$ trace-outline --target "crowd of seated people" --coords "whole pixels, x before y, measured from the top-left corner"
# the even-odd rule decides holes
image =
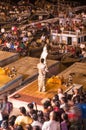
[[[86,93],[84,92],[81,94],[80,94],[74,90],[74,94],[72,95],[68,95],[63,93],[62,90],[59,90],[57,94],[51,99],[48,99],[42,103],[43,107],[43,110],[34,109],[34,105],[32,102],[27,105],[26,107],[28,107],[28,111],[23,105],[19,109],[20,112],[19,115],[14,115],[16,114],[10,116],[10,111],[11,113],[12,109],[9,111],[8,106],[8,102],[7,98],[2,100],[4,101],[0,104],[1,113],[0,114],[0,122],[1,126],[0,129],[3,130],[86,130],[86,103],[85,99],[86,97]],[[46,34],[43,38],[44,33],[44,29],[42,32],[42,34],[39,38],[42,42],[36,40],[38,39],[31,41],[30,38],[35,36],[33,35],[36,34],[36,30],[40,28],[40,26],[36,26],[32,28],[31,32],[25,28],[26,29],[22,31],[21,28],[14,26],[14,28],[13,29],[11,25],[10,31],[8,33],[5,29],[5,32],[2,32],[0,38],[0,44],[3,44],[3,50],[10,51],[22,52],[21,53],[21,55],[24,50],[26,55],[28,50],[27,50],[29,45],[32,45],[32,47],[43,45],[45,41],[50,41],[49,36],[47,38]],[[70,18],[69,18],[64,22],[64,17],[62,22],[61,20],[59,23],[54,23],[50,24],[50,23],[45,24],[45,27],[49,33],[50,35],[51,30],[55,29],[57,32],[66,31],[83,32],[81,31],[85,30],[85,26],[86,25],[82,24],[82,21],[76,22],[78,21],[72,21],[72,17],[71,20],[71,24],[70,22]],[[58,44],[58,49],[59,47],[61,52],[65,51],[65,52],[70,50],[66,46],[59,46]],[[82,55],[86,57],[86,50],[84,48],[80,47],[78,48],[82,50]],[[16,14],[21,12],[24,13],[24,10],[18,9],[16,11],[16,6],[15,8]],[[76,46],[77,51],[76,54],[81,56],[81,53]],[[71,50],[73,54],[75,48],[73,48]],[[20,21],[21,18],[17,19]],[[4,10],[6,10],[7,6]],[[11,11],[8,13],[12,13]],[[2,8],[1,12],[3,10]],[[22,32],[25,31],[25,33]],[[11,106],[12,107],[12,103]]]
[[[29,47],[34,48],[38,47],[43,46],[45,42],[48,43],[49,46],[51,46],[51,51],[55,50],[56,48],[57,53],[59,50],[59,53],[64,53],[70,51],[68,52],[75,53],[76,49],[77,51],[77,47],[69,47],[66,45],[64,45],[57,42],[59,41],[52,41],[51,39],[51,35],[50,37],[51,30],[56,28],[57,31],[58,29],[57,30],[58,26],[61,26],[56,24],[49,25],[51,24],[47,24],[47,25],[44,26],[46,27],[41,27],[41,29],[38,29],[42,31],[39,31],[41,35],[38,34],[38,31],[36,27],[35,28],[33,27],[31,31],[30,31],[26,29],[23,31],[15,26],[14,25],[13,29],[8,32],[5,32],[1,34],[0,43],[0,45],[3,45],[2,50],[7,51],[16,52],[20,52],[18,53],[23,54],[22,51],[23,53],[24,51],[24,55],[28,55],[29,49]],[[78,48],[82,50],[80,51],[83,51],[82,54],[83,57],[85,52],[86,54],[86,48],[84,45],[84,51],[82,47],[81,49],[81,45],[80,46],[78,45],[79,46]],[[56,47],[54,48],[53,44],[56,44],[57,43]],[[69,28],[69,24],[68,26],[67,24],[66,29],[67,31],[67,25]],[[78,25],[79,27],[81,26],[79,25]],[[44,34],[44,38],[43,36]],[[65,31],[65,28],[64,29]]]
[[[2,3],[0,7],[1,11],[5,13],[6,17],[7,20],[9,18],[6,16],[10,16],[9,20],[10,18],[17,19],[13,21],[17,21],[17,26],[16,24],[12,24],[12,21],[10,21],[10,26],[9,30],[3,26],[1,27],[0,40],[0,47],[2,43],[3,45],[3,50],[8,51],[19,52],[21,56],[23,54],[24,56],[28,55],[29,47],[31,46],[33,48],[37,47],[42,46],[45,44],[43,43],[48,41],[49,45],[51,41],[52,42],[55,42],[51,40],[51,34],[52,30],[54,30],[58,33],[62,33],[64,31],[70,31],[72,32],[79,33],[86,30],[85,28],[86,28],[85,24],[83,22],[84,17],[85,13],[85,12],[83,13],[75,14],[71,17],[70,18],[67,14],[66,17],[59,17],[59,23],[58,20],[54,22],[54,20],[52,23],[48,22],[44,23],[44,25],[43,25],[39,23],[35,25],[34,22],[31,26],[27,26],[27,22],[26,24],[19,24],[18,20],[23,22],[22,16],[23,14],[27,14],[28,11],[28,16],[26,16],[28,20],[32,12],[34,12],[35,15],[36,8],[34,8],[30,5],[31,6],[10,6],[9,4],[5,6],[2,1]],[[60,50],[62,52],[66,51],[66,49],[63,45]],[[84,57],[84,52],[86,52],[85,48],[84,50],[83,55]],[[43,36],[44,34],[45,39],[44,41]],[[59,45],[56,46],[59,48]],[[20,13],[21,15],[19,15]],[[57,42],[59,41],[55,41]],[[6,11],[7,10],[9,11]],[[58,18],[58,15],[57,16]],[[23,52],[25,53],[22,53]]]
[[[9,102],[6,96],[4,97],[2,102],[0,104],[1,115],[0,116],[0,130],[86,130],[86,92],[79,92],[77,88],[73,90],[73,94],[71,94],[63,93],[63,91],[60,87],[57,92],[58,93],[54,95],[52,99],[48,98],[42,100],[41,104],[43,108],[42,109],[38,108],[37,104],[33,102],[30,102],[25,106],[24,107],[22,103],[20,108],[19,106],[19,111],[18,115],[14,113],[10,115],[10,114],[13,110],[13,108],[11,102]],[[7,105],[10,103],[11,106]],[[11,108],[12,109],[7,109],[7,108]]]

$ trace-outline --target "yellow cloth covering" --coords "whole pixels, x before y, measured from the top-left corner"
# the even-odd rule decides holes
[[[67,88],[66,86],[62,84],[62,79],[58,76],[53,76],[46,81],[46,85],[48,89],[53,88],[55,89],[56,87],[56,92],[58,88],[62,88],[64,92]]]
[[[4,69],[0,67],[0,87],[1,87],[5,84],[11,80],[10,76],[9,78],[8,75],[7,76]]]
[[[48,79],[47,83],[57,84],[61,85],[61,79],[59,77],[53,76],[52,77]]]

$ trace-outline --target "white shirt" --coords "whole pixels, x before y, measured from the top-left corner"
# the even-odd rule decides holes
[[[85,44],[82,44],[81,42],[80,47],[81,49],[85,48]]]
[[[11,46],[11,45],[8,41],[6,44],[7,48],[10,48]]]
[[[63,96],[64,98],[64,94],[60,93],[58,95],[60,101]]]
[[[40,126],[38,127],[42,128],[42,124],[38,121],[33,121],[31,125],[34,126]]]
[[[45,76],[46,72],[47,72],[46,67],[46,65],[42,63],[39,63],[37,66],[39,74],[39,76]]]
[[[43,40],[45,40],[45,36],[42,35],[41,38],[41,40],[45,41]]]
[[[82,51],[83,58],[84,57],[86,57],[86,51]]]
[[[44,122],[43,127],[42,125],[42,130],[60,130],[60,123],[54,120],[52,120]]]

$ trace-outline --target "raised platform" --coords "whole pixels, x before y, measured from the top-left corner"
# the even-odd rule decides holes
[[[46,88],[46,92],[39,92],[38,89],[38,81],[36,80],[31,83],[27,85],[23,88],[21,89],[9,96],[10,101],[13,102],[15,108],[20,108],[18,107],[22,106],[22,104],[26,107],[29,102],[36,102],[40,109],[41,109],[42,103],[41,105],[41,101],[45,98],[52,98],[57,92],[57,88],[60,87],[64,87],[64,86],[56,84],[47,85],[49,84],[47,84]],[[65,87],[64,89],[66,89]]]
[[[69,74],[72,74],[73,79],[73,83],[76,84],[81,84],[79,85],[83,86],[83,87],[86,91],[86,63],[82,63],[78,62],[75,63],[66,69],[57,76],[64,76],[65,79],[68,78]]]
[[[57,92],[58,87],[63,88],[64,92],[68,92],[70,94],[72,92],[72,88],[76,87],[77,88],[82,89],[82,87],[83,85],[86,89],[86,63],[76,63],[74,64],[70,67],[61,73],[57,75],[59,76],[63,75],[65,77],[69,77],[67,76],[71,73],[75,73],[75,76],[73,81],[75,86],[72,87],[72,86],[69,87],[55,83],[53,84],[47,84],[46,87],[46,92],[39,92],[38,89],[37,80],[36,80],[33,82],[27,85],[23,88],[19,90],[15,93],[13,94],[9,97],[10,101],[12,101],[14,105],[16,108],[20,106],[22,106],[22,104],[25,106],[27,106],[28,102],[36,102],[41,110],[41,100],[45,98],[52,98]]]
[[[21,88],[28,83],[30,83],[36,79],[37,79],[38,74],[37,65],[39,63],[39,59],[37,58],[28,57],[25,57],[21,58],[18,60],[12,63],[11,63],[3,68],[1,68],[0,73],[0,94],[6,93],[5,92],[10,94],[16,91],[17,90],[21,89]],[[60,65],[58,61],[56,61],[48,60],[48,66],[50,73],[46,76],[49,77],[53,75],[56,75],[58,72],[59,74],[60,66]],[[15,77],[11,78],[3,72],[4,70],[4,68],[8,68],[11,69],[14,65],[17,71],[17,75]]]
[[[41,98],[42,100],[45,96],[46,98],[47,92],[45,95],[45,93],[43,94],[42,92],[42,96],[38,91],[37,80],[36,80],[38,76],[37,64],[39,63],[39,59],[37,58],[27,57],[23,57],[25,58],[20,59],[17,61],[13,63],[9,64],[9,68],[12,68],[10,67],[15,66],[17,70],[18,75],[19,74],[22,74],[23,76],[22,86],[20,86],[18,90],[19,91],[20,91],[19,89],[22,89],[24,93],[25,92],[27,93],[24,97],[25,100],[26,98],[27,102],[33,101],[31,100],[34,99],[32,100],[36,99],[34,100],[38,101],[36,102],[40,104]],[[54,75],[57,75],[60,71],[60,67],[61,67],[59,62],[57,61],[51,60],[47,60],[47,64],[49,69],[49,72],[47,76],[48,78]],[[52,88],[51,90],[49,89],[48,88],[49,92],[49,96],[51,92],[52,94],[54,91],[52,93]],[[25,84],[27,83],[31,84],[29,85],[31,86]],[[17,103],[17,100],[14,102]],[[38,99],[38,95],[39,93],[39,97]],[[35,99],[36,94],[37,96]],[[7,65],[6,67],[8,67]],[[28,86],[28,88],[26,87]],[[24,91],[23,89],[24,87]],[[27,100],[28,98],[29,100]],[[27,95],[29,96],[26,96]],[[34,97],[33,96],[34,94]],[[12,98],[11,99],[12,101]],[[13,99],[14,101],[14,98]]]
[[[23,80],[22,84],[26,84],[28,81],[28,83],[32,81],[37,78],[38,74],[37,65],[39,62],[40,61],[39,58],[25,57],[24,57],[20,59],[4,67],[9,67],[10,68],[14,66],[15,66],[16,69],[18,74],[22,74],[23,76]],[[58,74],[60,71],[60,66],[59,61],[49,60],[47,60],[48,68],[49,68],[49,72],[48,77],[50,77],[50,76]]]
[[[0,67],[2,67],[17,60],[19,59],[19,54],[17,53],[8,52],[4,51],[0,51]]]

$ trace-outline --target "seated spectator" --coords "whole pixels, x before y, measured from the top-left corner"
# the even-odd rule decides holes
[[[62,113],[61,118],[62,116],[61,128],[61,130],[69,130],[70,124],[70,123],[68,119],[68,115],[66,113]]]
[[[60,101],[62,97],[64,97],[63,91],[60,87],[58,90],[58,97]]]
[[[8,123],[8,121],[7,120],[3,120],[2,124],[1,125],[1,130],[10,130]]]
[[[85,58],[86,58],[86,49],[82,49],[82,57]]]
[[[27,111],[27,115],[31,117],[32,117],[33,114],[37,114],[37,108],[36,104],[32,102],[33,103],[29,103],[27,106],[28,110]],[[34,104],[36,107],[36,111],[34,108]]]
[[[53,110],[55,111],[59,111],[60,105],[59,101],[55,101],[53,104]]]
[[[33,128],[31,124],[27,124],[29,125],[26,125],[26,130],[33,130]]]
[[[60,108],[62,108],[67,104],[68,104],[67,98],[66,97],[62,97],[60,100]]]
[[[16,118],[16,117],[17,116],[13,115],[9,118],[8,122],[10,130],[14,130],[14,126]]]
[[[75,100],[73,99],[77,97],[75,96],[79,96],[80,97],[79,91],[76,87],[74,90],[73,88],[73,93],[72,100]]]
[[[36,125],[40,127],[41,129],[42,127],[42,122],[41,124],[38,120],[38,118],[37,114],[33,114],[32,117],[33,121],[31,125],[33,126],[37,126]]]
[[[53,102],[58,101],[59,101],[59,99],[58,94],[55,94],[52,100]]]
[[[45,119],[44,118],[43,111],[42,110],[38,110],[37,114],[38,118],[38,120],[42,125],[44,123]]]
[[[43,130],[38,126],[33,126],[33,130]]]
[[[68,105],[68,109],[65,110],[67,111],[65,111],[68,116],[69,121],[71,122],[71,127],[70,125],[71,129],[72,130],[78,129],[77,130],[79,129],[82,130],[81,116],[81,111],[77,106],[76,104],[72,103],[69,107]]]
[[[51,101],[50,100],[46,100],[43,104],[43,112],[44,118],[46,121],[49,120],[49,114],[52,110],[53,109],[51,105]]]
[[[10,43],[10,50],[14,50],[14,43]]]
[[[61,122],[61,116],[63,112],[64,114],[64,110],[61,108],[60,107],[60,103],[57,101],[55,101],[55,105],[53,106],[53,110],[56,112],[58,112],[60,120]]]
[[[84,95],[80,97],[76,97],[76,100],[75,98],[76,101],[75,100],[76,104],[77,108],[81,111],[80,116],[79,120],[80,119],[82,121],[83,129],[84,130],[86,129],[86,109],[85,96]],[[78,113],[79,115],[79,112]]]
[[[25,129],[21,126],[23,125],[18,125],[16,128],[16,130],[23,130]]]
[[[26,126],[27,125],[32,123],[32,119],[30,117],[26,115],[26,111],[25,107],[20,107],[19,109],[20,111],[20,115],[16,118],[15,122],[15,126],[21,125],[24,129]]]

